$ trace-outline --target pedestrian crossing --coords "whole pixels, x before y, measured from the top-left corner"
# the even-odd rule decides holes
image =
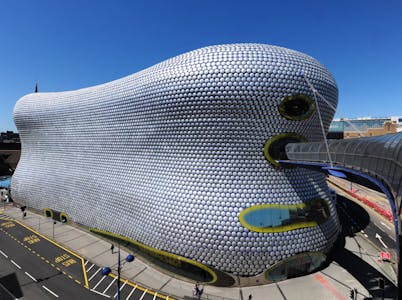
[[[110,274],[106,276],[102,275],[102,268],[95,264],[88,261],[84,263],[86,271],[90,290],[106,298],[111,299],[117,299],[117,276],[114,274]],[[120,300],[173,300],[173,298],[167,296],[161,295],[156,292],[151,291],[136,284],[124,278],[120,278]]]

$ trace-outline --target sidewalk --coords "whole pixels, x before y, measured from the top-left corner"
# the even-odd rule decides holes
[[[53,220],[32,212],[28,210],[26,218],[22,219],[22,214],[19,208],[8,205],[3,213],[22,222],[62,245],[76,252],[82,256],[87,260],[100,266],[108,266],[114,269],[117,265],[117,245],[113,255],[110,249],[111,243],[95,235],[73,225],[58,222],[54,226],[54,237],[53,234]],[[131,263],[126,263],[122,269],[121,276],[144,287],[162,294],[178,299],[188,298],[192,299],[194,284],[180,280],[162,273],[143,262],[136,255],[136,259]],[[230,300],[239,298],[239,289],[223,289],[208,286],[204,290],[202,299]],[[130,253],[121,247],[121,257],[124,258]],[[4,209],[1,206],[0,212]]]
[[[358,299],[362,299],[370,294],[366,289],[363,284],[356,280],[353,274],[353,270],[348,270],[333,261],[330,266],[319,272],[273,284],[243,288],[221,288],[209,286],[205,286],[202,299],[221,300],[247,300],[250,294],[253,300],[265,300],[269,294],[269,299],[338,299],[347,299],[351,287],[357,288],[360,293]],[[57,223],[54,227],[54,239],[53,235],[53,220],[29,211],[23,220],[20,209],[8,205],[3,213],[22,222],[43,234],[81,255],[87,260],[101,267],[106,266],[114,268],[117,262],[117,253],[111,254],[110,243],[74,225]],[[136,257],[134,262],[125,264],[121,271],[121,276],[146,288],[176,299],[192,299],[194,284],[167,275],[146,264]],[[359,256],[375,267],[372,256],[365,256],[360,254]],[[129,253],[122,248],[121,256],[126,257]],[[351,247],[352,252],[356,251],[355,247]]]

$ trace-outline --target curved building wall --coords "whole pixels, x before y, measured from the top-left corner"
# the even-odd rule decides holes
[[[324,176],[313,171],[300,169],[281,169],[264,157],[264,147],[271,138],[284,133],[296,133],[309,141],[318,141],[322,138],[317,112],[309,114],[307,118],[292,119],[280,113],[278,107],[286,97],[302,94],[314,100],[313,94],[300,73],[304,73],[314,86],[335,107],[337,103],[337,86],[329,72],[313,58],[298,52],[280,47],[257,44],[234,44],[208,47],[186,53],[124,78],[104,84],[74,91],[30,94],[18,100],[14,110],[14,117],[22,142],[22,156],[12,180],[12,198],[41,210],[47,207],[64,212],[75,222],[128,237],[145,245],[185,257],[221,271],[246,277],[261,274],[275,264],[303,252],[327,252],[336,238],[339,226],[334,206],[331,202]],[[300,214],[311,199],[325,199],[330,213],[324,221],[293,227],[283,230],[255,231],[245,228],[238,217],[242,211],[256,205],[279,204],[281,209],[297,207]],[[335,112],[322,101],[320,107],[326,131]]]

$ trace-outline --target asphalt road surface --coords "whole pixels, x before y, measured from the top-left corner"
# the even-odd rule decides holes
[[[394,272],[397,272],[396,267],[397,254],[395,237],[393,226],[391,223],[379,216],[374,212],[370,211],[370,208],[367,208],[363,205],[338,194],[338,209],[339,217],[343,226],[343,230],[346,235],[352,236],[356,234],[360,234],[378,249],[378,258],[381,252],[388,252],[391,256],[391,265],[394,269]]]
[[[14,219],[0,215],[0,264],[6,266],[1,268],[0,277],[16,272],[23,294],[22,299],[53,299],[57,298],[64,299],[115,299],[117,295],[117,277],[113,274],[102,276],[101,267],[88,261],[84,261],[82,257],[60,245]],[[166,299],[166,296],[158,295],[126,279],[120,278],[120,299],[131,300],[158,300]]]
[[[82,269],[83,265],[78,257],[37,234],[15,221],[7,219],[0,219],[0,253],[2,265],[1,272],[1,276],[16,272],[23,294],[22,299],[53,299],[57,298],[64,299],[101,299],[103,297],[88,290],[85,286],[85,274]]]
[[[348,195],[341,190],[337,190],[339,207],[342,213],[346,215],[349,218],[352,228],[362,230],[363,235],[370,240],[380,248],[394,250],[396,249],[395,232],[394,224],[393,224],[368,207]]]

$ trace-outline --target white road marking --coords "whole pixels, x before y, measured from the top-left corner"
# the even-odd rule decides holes
[[[18,269],[22,269],[21,268],[15,261],[11,260],[10,259],[11,263],[13,263]]]
[[[144,297],[148,290],[148,288],[147,290],[146,288],[144,292],[139,300],[142,300]]]
[[[104,294],[106,292],[117,279],[117,277],[115,277],[112,281],[103,292]]]
[[[364,231],[364,230],[359,231],[367,238],[368,238],[368,236]]]
[[[37,282],[37,279],[27,272],[24,273],[29,277],[35,282]]]
[[[381,224],[382,225],[388,229],[388,230],[392,230],[390,227],[383,222],[382,221],[380,222]]]
[[[91,291],[102,296],[107,297],[105,298],[110,298],[110,296],[102,293],[93,289],[90,289],[90,291]]]
[[[96,265],[94,264],[90,267],[89,268],[88,270],[87,268],[87,273]]]
[[[8,258],[8,254],[7,256],[3,251],[0,250],[0,253],[6,258]]]
[[[93,288],[94,289],[98,288],[96,287],[108,276],[103,276]]]
[[[128,279],[127,279],[120,288],[119,290],[121,291],[124,287],[128,281]],[[117,297],[117,291],[116,294],[112,297],[115,298]]]
[[[43,284],[42,287],[57,298],[59,297],[57,294],[45,286]]]
[[[126,300],[130,300],[129,299],[136,289],[137,285],[136,285],[129,294],[126,299]]]
[[[87,260],[84,265],[85,267],[87,265],[89,261]]]
[[[157,292],[155,292],[153,299],[154,300],[155,300],[157,296]]]
[[[377,232],[375,238],[379,240],[383,246],[383,247],[387,249],[388,247],[383,241],[381,237]]]
[[[102,268],[101,267],[87,280],[90,281],[91,281]]]

